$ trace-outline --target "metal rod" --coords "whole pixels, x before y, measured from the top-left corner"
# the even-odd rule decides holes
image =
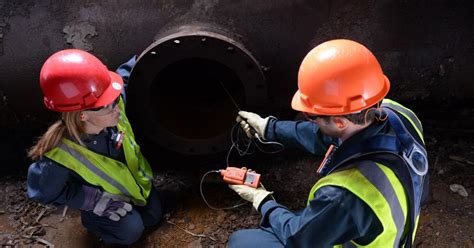
[[[223,83],[220,80],[218,81],[219,83],[222,87],[233,103],[237,109],[238,111],[242,111],[241,110],[236,102],[232,96],[225,87]]]

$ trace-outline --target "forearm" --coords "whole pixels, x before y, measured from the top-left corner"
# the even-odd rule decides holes
[[[305,150],[316,155],[324,155],[330,144],[334,142],[334,139],[322,134],[316,124],[306,121],[281,121],[274,119],[270,119],[265,132],[266,139],[280,142],[289,148],[296,148]]]
[[[282,205],[278,204],[276,201],[270,200],[262,204],[260,208],[260,212],[262,213],[262,218],[260,222],[261,227],[266,228],[271,228],[273,232],[285,246],[290,237],[295,234],[295,229],[299,229],[299,219],[297,215]]]
[[[137,56],[135,55],[134,55],[126,62],[121,65],[117,68],[116,73],[120,75],[122,78],[124,82],[124,87],[123,87],[121,95],[124,101],[125,104],[126,100],[126,89],[128,85],[130,75],[132,70],[136,63]]]
[[[380,224],[374,214],[362,201],[352,194],[345,190],[336,187],[326,186],[317,191],[314,199],[301,212],[295,213],[283,206],[278,204],[274,201],[267,201],[261,207],[262,216],[261,223],[262,228],[269,228],[285,245],[293,247],[332,247],[332,245],[339,244],[361,237],[376,237],[380,232]]]
[[[54,165],[52,161],[40,161],[31,165],[28,171],[27,186],[27,193],[29,198],[44,204],[63,205],[67,205],[75,209],[79,209],[82,204],[84,196],[81,184],[71,179],[69,173],[66,168],[58,165]]]

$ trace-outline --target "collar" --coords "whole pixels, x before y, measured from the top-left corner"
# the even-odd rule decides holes
[[[369,145],[374,142],[376,136],[382,134],[389,134],[391,129],[390,128],[386,121],[376,121],[366,128],[361,130],[343,142],[338,144],[333,144],[328,150],[326,154],[317,171],[321,175],[325,176],[337,169],[349,159],[350,161],[352,156],[357,155],[364,152],[370,152],[372,145]],[[353,148],[356,147],[362,148],[360,153],[353,154]]]

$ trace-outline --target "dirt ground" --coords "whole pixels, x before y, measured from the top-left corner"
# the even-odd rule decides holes
[[[474,131],[469,128],[452,128],[449,123],[425,120],[425,135],[429,153],[431,183],[430,200],[427,206],[423,207],[414,247],[474,247],[474,142],[471,138]],[[57,247],[104,247],[97,239],[83,228],[80,222],[80,213],[69,209],[63,217],[64,209],[41,205],[25,199],[25,179],[7,175],[0,180],[0,246],[41,247],[51,244]],[[258,226],[258,213],[248,204],[232,210],[213,210],[207,207],[201,197],[198,190],[200,177],[209,169],[223,167],[223,161],[190,170],[186,174],[192,178],[193,186],[173,213],[169,214],[158,229],[146,233],[141,240],[131,247],[224,247],[230,234],[236,230],[244,228],[254,228]],[[268,189],[274,191],[276,200],[294,210],[301,209],[305,205],[309,189],[317,180],[315,168],[321,158],[295,151],[286,151],[276,154],[263,154],[243,158],[231,157],[230,162],[237,166],[249,166],[263,174],[262,181]],[[208,202],[217,207],[231,206],[240,199],[214,176],[209,176],[203,186],[203,190]],[[454,192],[449,188],[454,184],[462,185],[468,196],[463,196],[458,192]],[[158,174],[167,172],[162,170]]]

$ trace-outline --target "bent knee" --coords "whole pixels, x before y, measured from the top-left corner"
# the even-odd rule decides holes
[[[228,240],[227,246],[228,248],[239,247],[247,247],[244,245],[248,239],[248,237],[247,230],[238,230],[231,234]]]
[[[260,229],[242,229],[244,230],[239,230],[235,232],[229,237],[227,245],[228,248],[232,248],[236,247],[243,248],[252,248],[257,246],[261,248],[274,248],[279,247],[283,248],[284,246],[273,233]]]
[[[122,231],[121,229],[120,235],[117,236],[117,241],[113,243],[124,245],[130,245],[134,243],[139,240],[144,230],[144,226],[142,222],[139,223],[135,223],[133,224],[129,223],[123,226]]]
[[[109,244],[126,245],[130,245],[134,243],[139,240],[144,230],[144,225],[142,219],[138,213],[132,212],[132,214],[129,214],[118,222],[116,226],[108,230],[108,235],[104,233],[103,239],[105,243]]]

